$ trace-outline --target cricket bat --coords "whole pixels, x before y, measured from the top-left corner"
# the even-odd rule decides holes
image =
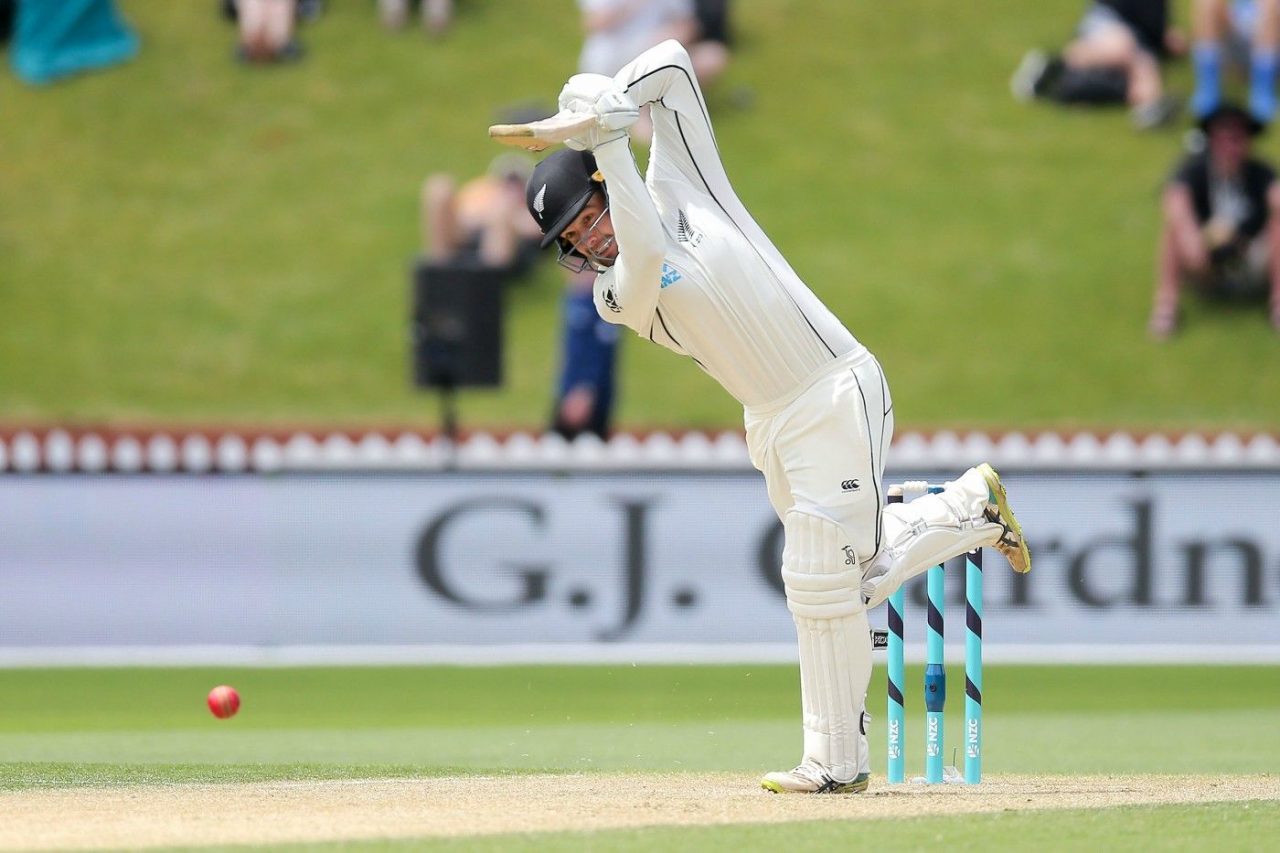
[[[594,113],[583,113],[564,110],[548,118],[521,124],[500,124],[490,126],[488,133],[491,138],[500,143],[523,148],[529,151],[540,151],[580,134],[591,128],[599,120]]]

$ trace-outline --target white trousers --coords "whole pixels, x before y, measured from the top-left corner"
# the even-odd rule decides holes
[[[838,782],[870,770],[866,737],[865,696],[872,668],[866,607],[879,604],[902,583],[940,561],[997,540],[1002,528],[982,518],[988,490],[980,474],[972,468],[942,492],[886,509],[882,478],[895,423],[890,393],[879,363],[865,350],[836,361],[797,396],[773,406],[745,410],[746,437],[753,465],[764,474],[771,504],[783,522],[786,540],[782,573],[799,640],[804,728],[804,758],[821,763]],[[857,581],[846,581],[845,560],[857,566]],[[846,608],[832,608],[838,596],[848,599]]]
[[[893,436],[894,422],[890,393],[879,363],[865,351],[834,362],[825,373],[796,397],[773,409],[746,409],[745,416],[746,439],[753,465],[764,474],[770,502],[781,520],[795,506],[813,511],[843,526],[864,567],[880,551],[885,500],[882,485],[885,457]]]

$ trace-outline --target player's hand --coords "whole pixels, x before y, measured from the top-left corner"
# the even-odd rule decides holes
[[[564,144],[569,148],[580,151],[592,151],[609,142],[626,138],[627,134],[625,130],[610,130],[597,124],[588,131],[565,140]]]
[[[576,74],[570,78],[561,91],[558,101],[560,109],[586,113],[595,113],[598,118],[598,127],[587,133],[565,142],[568,146],[577,150],[592,150],[602,144],[620,138],[639,117],[638,107],[622,87],[609,77],[597,74]]]
[[[605,93],[615,88],[616,84],[612,78],[601,74],[582,73],[571,76],[562,89],[558,101],[560,109],[578,112],[593,112],[597,100]]]
[[[612,130],[623,130],[630,127],[638,120],[639,110],[633,99],[620,87],[615,84],[613,88],[601,94],[594,103],[594,110],[599,117],[602,127]]]

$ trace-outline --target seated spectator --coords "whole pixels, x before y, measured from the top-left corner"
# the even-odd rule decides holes
[[[486,173],[459,186],[451,175],[435,174],[426,179],[422,192],[423,248],[431,260],[464,264],[477,264],[509,270],[513,276],[525,272],[539,255],[540,228],[529,213],[525,201],[525,185],[532,170],[532,160],[523,154],[507,153],[494,159]]]
[[[301,58],[303,51],[295,36],[295,27],[298,16],[298,0],[224,0],[224,13],[238,24],[237,58],[246,62],[261,64],[295,60]]]
[[[592,290],[596,274],[593,269],[571,274],[567,281],[563,302],[561,364],[556,404],[553,412],[551,430],[570,440],[583,433],[595,434],[602,439],[608,438],[614,400],[614,376],[620,327],[609,323],[599,316],[594,304]]]
[[[1180,290],[1185,286],[1211,297],[1270,297],[1272,327],[1280,332],[1280,189],[1271,166],[1251,156],[1252,138],[1262,131],[1262,125],[1243,108],[1224,102],[1200,121],[1206,139],[1206,151],[1184,159],[1166,187],[1162,196],[1163,220],[1158,256],[1156,289],[1148,331],[1157,339],[1169,338],[1178,328]]]
[[[454,0],[417,0],[420,12],[422,27],[430,35],[437,36],[442,35],[448,28],[452,22],[454,11]],[[407,24],[413,4],[413,0],[378,0],[379,17],[383,25],[389,29],[401,29]]]
[[[1237,64],[1248,71],[1249,86],[1248,109],[1259,122],[1269,123],[1276,112],[1275,83],[1280,54],[1280,0],[1194,0],[1192,60],[1195,72],[1195,89],[1190,103],[1195,117],[1204,116],[1217,107],[1222,97],[1222,73],[1224,64]]]
[[[1183,37],[1169,26],[1168,0],[1096,0],[1090,4],[1078,26],[1073,40],[1055,57],[1038,50],[1027,53],[1012,79],[1012,90],[1019,99],[1043,98],[1064,103],[1104,104],[1128,104],[1135,127],[1145,129],[1166,125],[1177,116],[1178,100],[1164,93],[1160,61],[1184,50]]]

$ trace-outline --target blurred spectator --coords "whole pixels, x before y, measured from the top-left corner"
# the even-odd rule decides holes
[[[697,31],[697,23],[693,14],[692,0],[578,0],[586,36],[578,63],[578,72],[613,75],[625,64],[645,50],[669,38],[674,38],[686,43],[692,41]]]
[[[538,247],[543,234],[527,208],[525,190],[534,162],[526,154],[504,153],[493,160],[485,174],[459,185],[452,176],[440,173],[429,176],[423,186],[422,201],[423,246],[429,261],[467,267],[482,266],[502,270],[509,278],[525,274],[542,255]],[[607,438],[614,399],[614,370],[619,328],[604,321],[595,309],[592,292],[595,271],[567,273],[561,316],[561,364],[550,428],[569,440],[584,432]],[[545,115],[545,109],[530,106],[502,117],[517,122],[532,114]]]
[[[452,22],[454,13],[454,0],[416,0],[419,10],[423,28],[431,35],[441,35],[447,30]],[[402,29],[407,23],[415,0],[378,0],[379,17],[383,25],[389,29]]]
[[[1167,0],[1094,0],[1087,8],[1073,38],[1059,55],[1051,56],[1040,50],[1029,51],[1018,68],[1011,83],[1014,95],[1022,100],[1043,98],[1064,103],[1105,104],[1128,104],[1135,127],[1146,130],[1169,123],[1178,113],[1178,100],[1164,93],[1160,65],[1164,59],[1185,49],[1184,37],[1170,26]]]
[[[578,72],[613,75],[636,56],[664,40],[674,38],[685,44],[692,43],[698,32],[698,23],[694,16],[693,0],[578,0],[585,37],[578,64]],[[643,108],[639,121],[632,125],[630,133],[634,140],[647,144],[653,132],[648,109]]]
[[[237,23],[238,33],[236,55],[241,61],[262,64],[300,59],[303,51],[295,36],[295,28],[300,8],[298,0],[223,0],[224,14]],[[319,7],[314,1],[306,5],[314,14]]]
[[[423,248],[433,261],[478,264],[508,270],[513,276],[525,272],[537,257],[541,232],[525,205],[525,185],[532,170],[532,160],[523,154],[507,153],[494,159],[485,174],[458,185],[452,176],[440,173],[429,176],[422,189]]]
[[[1252,138],[1262,131],[1262,125],[1242,107],[1223,102],[1200,122],[1207,141],[1207,150],[1184,159],[1162,193],[1163,225],[1160,239],[1155,296],[1148,330],[1156,339],[1165,339],[1177,331],[1180,289],[1186,284],[1204,296],[1220,298],[1263,297],[1270,292],[1271,324],[1280,332],[1280,191],[1272,167],[1251,156]]]
[[[603,439],[608,438],[614,400],[614,376],[620,327],[606,322],[599,314],[594,305],[592,290],[596,274],[593,269],[571,274],[567,282],[563,302],[561,358],[561,367],[556,404],[552,419],[552,430],[570,440],[583,433],[591,433]]]
[[[729,0],[694,0],[695,31],[686,46],[700,84],[705,89],[721,76],[727,68],[730,58]]]
[[[113,0],[24,0],[11,8],[13,44],[10,49],[10,65],[23,82],[36,85],[49,83],[78,73],[98,69],[131,59],[138,54],[139,39],[133,30],[120,15]]]
[[[1192,112],[1198,117],[1206,115],[1218,105],[1222,96],[1222,74],[1224,61],[1248,69],[1249,85],[1248,108],[1261,123],[1269,123],[1276,112],[1275,82],[1280,48],[1280,0],[1193,0],[1193,35],[1192,60],[1195,72],[1195,88],[1191,101]]]

